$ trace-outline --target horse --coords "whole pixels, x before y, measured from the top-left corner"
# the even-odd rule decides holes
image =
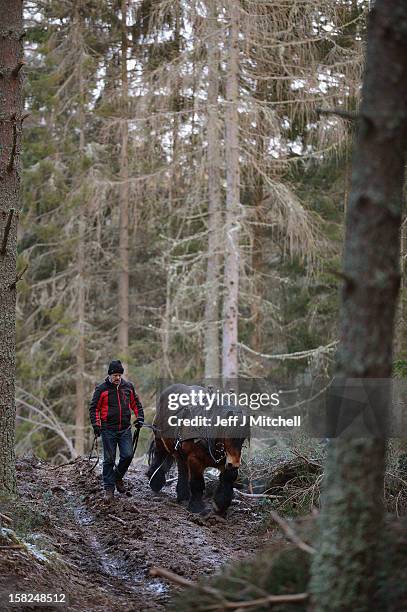
[[[195,410],[195,416],[204,416],[211,419],[232,417],[234,427],[211,428],[212,432],[210,436],[208,427],[202,426],[195,431],[181,426],[175,430],[168,425],[168,416],[184,417],[192,417],[194,413],[192,405],[178,408],[176,413],[169,409],[169,397],[173,394],[179,396],[186,393],[191,397],[191,391],[208,393],[204,387],[174,384],[164,390],[159,397],[156,414],[153,424],[154,432],[148,455],[149,468],[147,474],[151,489],[158,493],[166,483],[166,476],[175,461],[178,469],[178,477],[176,489],[178,503],[188,502],[188,510],[193,513],[206,513],[203,497],[205,487],[204,472],[207,467],[217,468],[220,472],[218,485],[214,495],[213,503],[215,512],[221,516],[225,516],[233,498],[233,487],[238,475],[238,470],[241,464],[241,453],[244,440],[249,438],[250,432],[241,409],[234,406],[211,406],[210,410],[201,405]]]

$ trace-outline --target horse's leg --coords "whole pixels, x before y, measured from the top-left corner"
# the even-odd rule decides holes
[[[205,486],[202,467],[200,461],[193,455],[189,455],[188,460],[189,482],[191,495],[188,507],[189,512],[198,513],[205,511],[205,505],[202,499]]]
[[[219,477],[219,484],[215,492],[214,499],[214,508],[216,513],[222,516],[224,516],[233,498],[233,487],[238,475],[238,468],[230,468],[222,471]]]
[[[177,458],[178,474],[178,479],[176,489],[178,502],[189,501],[191,492],[190,490],[188,474],[188,467],[187,463],[185,459]]]
[[[147,472],[147,476],[149,479],[149,485],[154,492],[159,492],[166,483],[166,473],[168,470],[168,463],[172,460],[160,438],[155,438],[152,443],[152,448],[150,449],[151,457],[151,461],[150,466]]]

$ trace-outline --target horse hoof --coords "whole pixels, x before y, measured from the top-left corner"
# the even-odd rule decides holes
[[[212,513],[210,508],[206,508],[200,512],[199,515],[203,518],[208,518]]]
[[[206,510],[206,508],[203,504],[193,503],[191,505],[191,502],[188,506],[188,511],[195,514],[200,514]]]
[[[215,502],[213,505],[213,510],[216,516],[220,517],[221,518],[226,518],[227,513],[227,509],[220,509]]]

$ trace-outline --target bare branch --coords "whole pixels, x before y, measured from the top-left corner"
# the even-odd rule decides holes
[[[18,76],[21,69],[25,64],[25,62],[24,61],[20,61],[14,69],[12,70],[11,74],[15,79]]]
[[[15,208],[11,208],[9,211],[7,220],[4,232],[2,244],[0,251],[0,255],[4,256],[6,252],[8,238],[11,226],[12,218],[15,212]]]
[[[19,281],[20,281],[27,270],[28,268],[28,262],[24,267],[22,271],[18,274],[14,282],[9,285],[9,290],[10,290],[14,289]]]
[[[9,173],[12,172],[14,166],[14,162],[17,146],[17,127],[15,121],[13,124],[13,141],[12,148],[9,161],[8,163],[7,170]]]

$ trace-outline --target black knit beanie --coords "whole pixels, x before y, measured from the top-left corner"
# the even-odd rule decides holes
[[[110,362],[108,370],[108,374],[110,375],[116,373],[122,374],[124,373],[124,369],[120,360],[114,360]]]

